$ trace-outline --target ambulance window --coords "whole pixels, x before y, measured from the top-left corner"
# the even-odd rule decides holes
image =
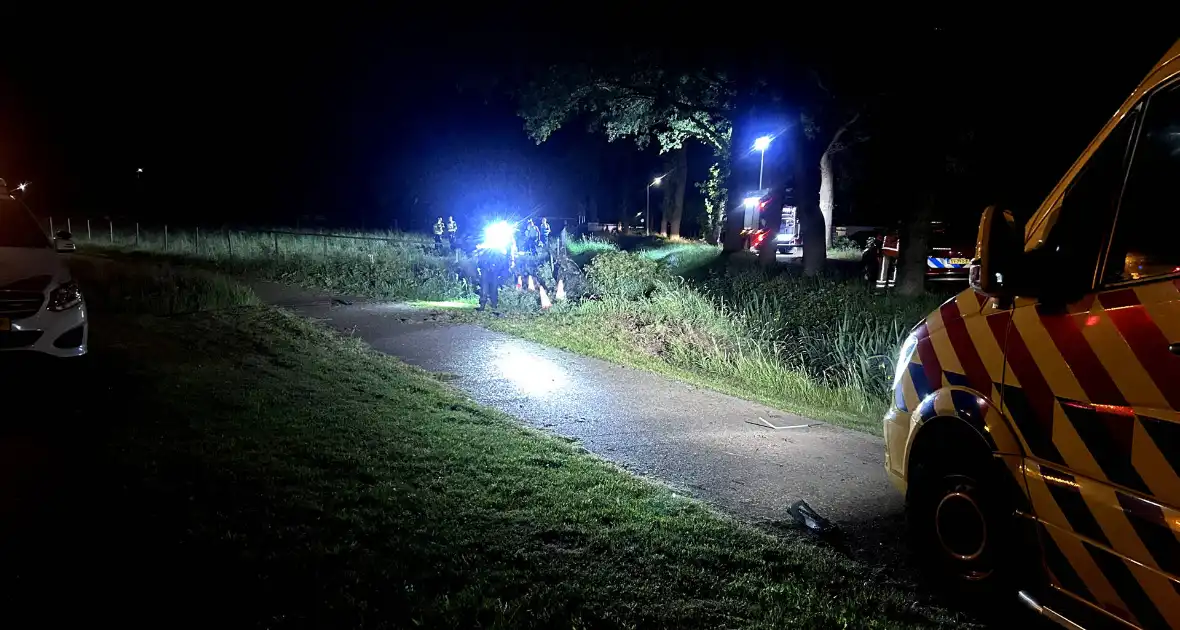
[[[1024,263],[1031,267],[1030,272],[1051,279],[1053,286],[1064,294],[1079,295],[1092,289],[1102,253],[1114,221],[1115,210],[1124,180],[1131,136],[1137,116],[1137,110],[1132,110],[1107,136],[1072,182],[1062,198],[1061,207],[1043,245]]]
[[[1180,273],[1180,246],[1176,243],[1180,235],[1180,113],[1180,83],[1174,83],[1150,96],[1142,129],[1135,147],[1125,191],[1120,205],[1111,249],[1107,259],[1105,281],[1110,282],[1124,282],[1164,275]]]

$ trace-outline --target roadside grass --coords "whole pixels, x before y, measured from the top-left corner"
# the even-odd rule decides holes
[[[870,291],[863,283],[838,277],[804,278],[793,268],[766,271],[747,254],[721,258],[718,248],[703,243],[671,242],[652,248],[653,239],[636,252],[621,251],[613,242],[589,238],[572,242],[569,250],[590,258],[583,275],[569,276],[566,285],[576,299],[541,314],[538,294],[501,289],[499,317],[462,313],[475,303],[472,284],[462,278],[475,274],[469,258],[459,264],[434,254],[431,241],[419,238],[394,247],[380,241],[359,241],[358,249],[322,252],[309,245],[280,244],[280,257],[256,240],[249,249],[231,239],[223,252],[203,246],[198,259],[195,239],[191,254],[173,251],[123,252],[122,257],[168,260],[242,276],[268,279],[354,295],[403,300],[459,311],[457,315],[486,326],[546,344],[664,374],[803,415],[880,435],[880,418],[889,405],[896,350],[911,327],[948,296],[931,294],[912,299]],[[552,267],[546,263],[534,270],[552,288]],[[313,245],[323,246],[323,238],[309,237]],[[597,299],[577,299],[584,291]]]
[[[118,235],[113,245],[99,240],[92,244],[80,243],[85,250],[119,254],[124,257],[160,259],[202,267],[229,274],[283,282],[348,294],[400,300],[456,300],[473,297],[474,287],[450,255],[439,255],[430,238],[396,232],[332,233],[355,238],[330,238],[325,234],[288,234],[224,231],[171,230],[166,240],[162,232],[145,230],[136,235]]]
[[[570,238],[565,247],[569,255],[579,266],[584,266],[597,255],[607,252],[620,251],[617,243],[611,240],[599,237],[585,236],[581,238]]]
[[[690,275],[695,271],[712,265],[717,259],[721,252],[721,247],[700,242],[671,240],[660,247],[643,250],[640,255],[646,258],[664,263],[672,273],[682,275]]]
[[[281,627],[679,627],[839,627],[843,628],[960,627],[965,618],[916,600],[909,587],[790,530],[772,535],[731,520],[656,483],[630,475],[570,442],[522,426],[502,414],[478,406],[433,377],[276,308],[247,306],[169,317],[125,314],[152,311],[153,305],[108,312],[96,303],[90,379],[111,400],[126,400],[119,416],[100,427],[104,435],[87,447],[98,452],[83,495],[104,515],[82,534],[102,543],[85,547],[99,562],[71,555],[78,566],[108,566],[122,578],[92,581],[84,593],[104,602],[102,610],[185,612],[181,623]],[[212,303],[210,284],[188,283],[182,303]],[[103,276],[129,288],[138,270],[124,266]],[[60,577],[31,551],[27,560],[49,584]],[[55,528],[82,519],[84,513],[54,520]],[[106,590],[135,596],[106,597]]]
[[[598,299],[558,304],[547,313],[538,314],[532,294],[523,294],[524,308],[514,308],[510,300],[499,317],[471,314],[473,320],[491,328],[564,349],[663,374],[842,426],[881,435],[881,419],[889,404],[897,349],[912,326],[948,296],[933,294],[912,298],[873,292],[861,282],[827,277],[807,278],[791,270],[769,272],[739,257],[724,266],[710,263],[696,269],[697,281],[687,281],[668,263],[670,258],[614,251],[598,256],[586,269],[586,278]]]
[[[240,306],[259,305],[259,301],[250,288],[228,276],[189,267],[176,267],[165,262],[132,264],[75,256],[69,262],[71,270],[80,284],[89,309],[104,313],[128,313],[167,316]]]
[[[510,310],[500,317],[471,313],[473,320],[487,327],[547,345],[676,378],[692,384],[772,406],[797,414],[880,436],[883,408],[880,398],[854,388],[825,385],[799,371],[787,368],[763,347],[747,342],[727,347],[735,338],[725,324],[710,315],[707,321],[678,320],[674,309],[691,308],[692,294],[668,292],[647,303],[627,303],[614,299],[586,302],[579,305],[559,305],[544,315]]]

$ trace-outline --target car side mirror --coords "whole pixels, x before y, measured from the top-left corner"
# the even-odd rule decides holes
[[[1009,210],[1001,210],[994,206],[989,206],[983,212],[978,230],[975,256],[969,271],[970,286],[977,292],[988,297],[1011,297],[1014,278],[1013,274],[1017,272],[1018,259],[1022,251],[1022,244],[1014,217]]]

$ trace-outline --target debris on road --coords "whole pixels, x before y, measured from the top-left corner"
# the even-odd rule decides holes
[[[827,537],[835,535],[838,531],[835,525],[825,518],[820,515],[804,500],[798,500],[788,508],[788,512],[797,522],[816,534],[822,537]]]
[[[747,423],[757,426],[764,426],[775,430],[796,429],[808,428],[816,426],[820,426],[821,423],[810,423],[793,425],[779,426],[774,425],[764,418],[758,417],[759,422],[755,422],[747,420]]]

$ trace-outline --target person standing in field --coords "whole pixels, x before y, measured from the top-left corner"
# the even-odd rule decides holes
[[[529,219],[528,223],[525,229],[525,237],[527,250],[531,255],[535,255],[537,252],[537,247],[540,237],[540,232],[537,226],[532,219]]]
[[[433,226],[434,241],[437,249],[441,249],[442,236],[445,230],[445,227],[443,222],[443,218],[439,215],[436,222]]]
[[[453,216],[449,216],[446,226],[446,233],[452,249],[455,247],[457,235],[458,225]]]
[[[546,217],[542,217],[539,229],[540,243],[543,248],[548,248],[548,243],[551,232],[551,227]]]

